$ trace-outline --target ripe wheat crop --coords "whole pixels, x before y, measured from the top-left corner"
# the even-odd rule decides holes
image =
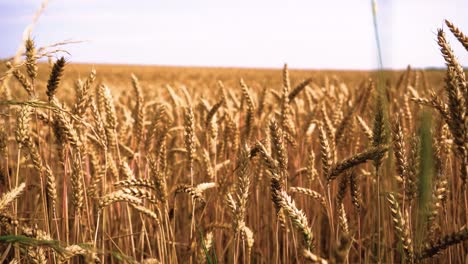
[[[403,72],[314,72],[291,70],[285,64],[283,70],[187,69],[111,66],[74,65],[61,58],[49,65],[37,62],[40,58],[56,54],[54,46],[39,49],[31,39],[25,41],[25,52],[20,60],[8,60],[2,65],[0,104],[0,263],[398,263],[464,263],[468,260],[467,191],[468,157],[468,84],[464,69],[457,60],[443,30],[438,30],[437,39],[446,71],[424,71],[410,68]],[[468,38],[454,25],[446,20],[447,27],[466,49]]]

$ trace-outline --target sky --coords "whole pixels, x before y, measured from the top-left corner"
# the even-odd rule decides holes
[[[68,60],[72,62],[196,66],[251,67],[278,68],[287,62],[290,68],[319,69],[374,69],[378,67],[377,53],[370,0],[292,0],[288,1],[268,0],[244,0],[230,1],[210,0],[186,1],[178,0],[129,1],[109,0],[51,0],[32,33],[38,47],[69,39],[85,42],[66,46]],[[444,28],[443,19],[448,19],[468,34],[468,0],[377,0],[377,17],[382,49],[384,67],[395,69],[405,68],[409,64],[414,67],[444,67],[444,62],[436,42],[437,28]],[[20,44],[24,28],[30,23],[35,12],[41,4],[42,0],[0,0],[0,58],[13,56]],[[468,54],[458,42],[447,32],[451,44],[462,65],[468,66]]]

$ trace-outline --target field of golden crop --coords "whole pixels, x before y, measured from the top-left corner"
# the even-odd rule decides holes
[[[53,48],[39,49],[28,39],[24,56],[1,65],[0,117],[0,263],[13,263],[345,263],[466,263],[468,259],[468,206],[466,189],[468,156],[468,91],[465,73],[445,39],[445,32],[439,31],[437,40],[448,68],[438,71],[423,71],[409,68],[405,71],[361,72],[343,72],[276,69],[187,68],[105,65],[76,65],[58,58],[51,64],[37,62],[38,57],[54,54]],[[448,26],[462,44],[468,50],[468,38],[448,22]]]

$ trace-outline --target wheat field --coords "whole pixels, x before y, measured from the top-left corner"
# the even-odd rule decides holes
[[[0,116],[0,263],[357,263],[468,263],[468,204],[466,187],[468,170],[468,86],[464,71],[450,45],[463,45],[468,52],[468,37],[447,20],[447,29],[437,31],[437,41],[447,69],[425,71],[408,67],[406,71],[348,72],[294,70],[267,70],[216,68],[187,68],[73,64],[59,57],[46,63],[37,60],[55,55],[57,45],[39,49],[30,38],[25,43],[25,53],[1,64]],[[445,34],[454,34],[460,43],[448,43]]]

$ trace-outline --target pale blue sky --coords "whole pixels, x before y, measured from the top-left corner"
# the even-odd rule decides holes
[[[66,48],[71,54],[70,61],[78,62],[203,66],[280,67],[285,61],[293,68],[371,69],[377,67],[377,61],[370,0],[324,0],[320,1],[306,0],[287,1],[265,0],[241,0],[233,1],[211,0],[186,1],[178,0],[153,1],[83,0],[51,0],[33,33],[33,37],[40,46],[68,39],[88,41],[84,43],[70,45]],[[378,15],[382,46],[384,66],[388,68],[404,68],[409,64],[415,67],[443,67],[444,63],[436,43],[436,30],[443,25],[443,19],[448,18],[468,34],[468,0],[379,0],[378,5]],[[0,57],[12,56],[20,43],[23,30],[30,21],[35,11],[41,4],[41,0],[0,0]],[[451,35],[449,39],[462,65],[468,66],[468,55]]]

